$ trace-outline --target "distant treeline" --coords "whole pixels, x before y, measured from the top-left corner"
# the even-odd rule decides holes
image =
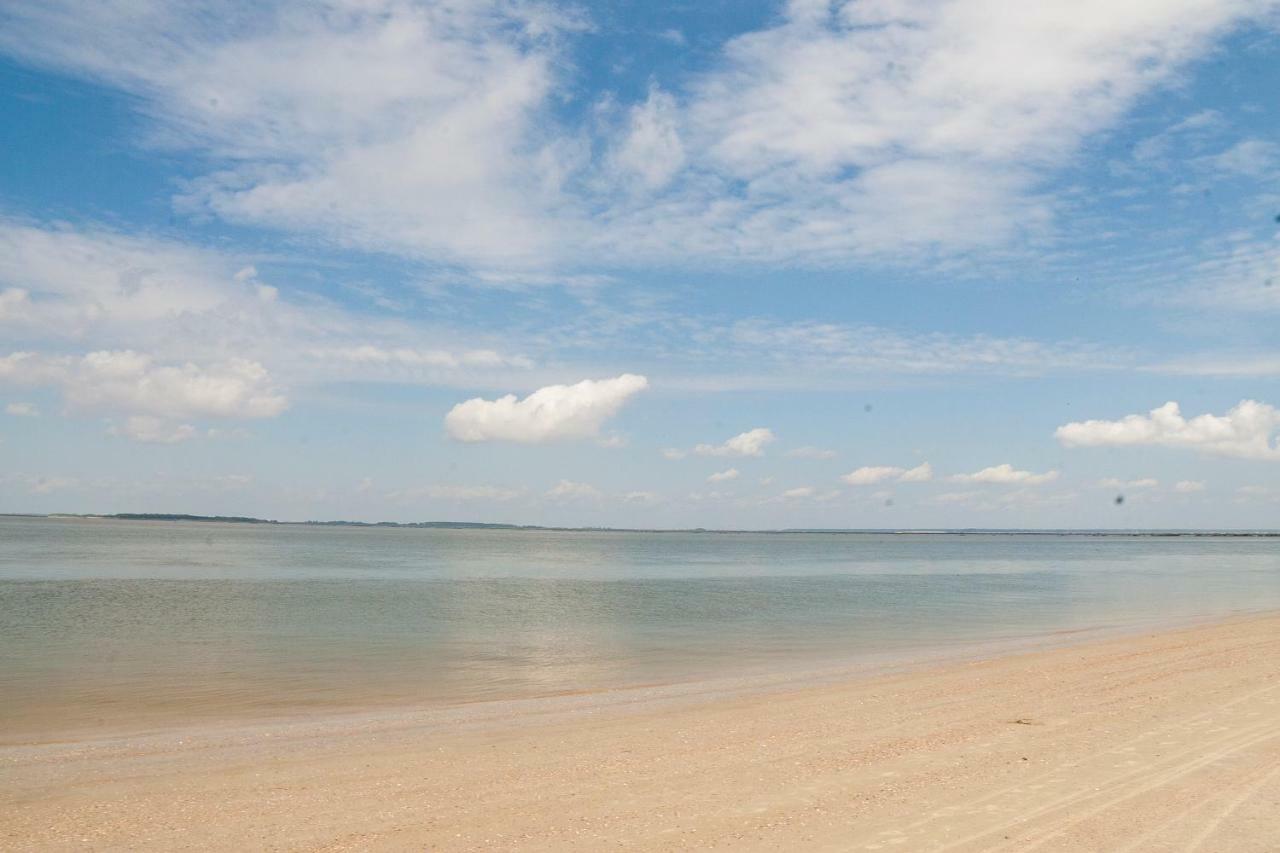
[[[41,515],[32,514],[0,513],[2,517],[48,517],[159,521],[212,522],[250,524],[403,528],[503,530],[567,532],[767,534],[894,535],[985,535],[1186,537],[1249,537],[1280,538],[1280,531],[1147,530],[995,529],[799,529],[749,530],[694,528],[679,529],[592,527],[555,527],[501,523],[442,521],[408,522],[369,522],[340,520],[291,522],[240,516],[214,516],[162,513],[64,514]]]

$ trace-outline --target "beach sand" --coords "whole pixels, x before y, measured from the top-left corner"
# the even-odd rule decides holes
[[[1263,616],[977,661],[926,666],[892,674],[746,690],[615,691],[606,695],[136,735],[6,747],[0,750],[0,846],[4,849],[238,850],[493,849],[552,850],[667,849],[1280,851],[1280,616]]]

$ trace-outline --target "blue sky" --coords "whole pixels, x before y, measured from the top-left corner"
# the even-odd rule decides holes
[[[347,2],[323,4],[5,3],[0,37],[0,511],[159,511],[248,514],[286,519],[446,519],[619,526],[836,527],[1276,527],[1280,483],[1280,3],[1245,0],[997,4],[989,0],[748,3]]]

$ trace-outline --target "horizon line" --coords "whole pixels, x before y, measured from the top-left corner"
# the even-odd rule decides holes
[[[230,515],[206,515],[182,513],[38,513],[0,512],[0,518],[24,518],[213,523],[297,526],[338,526],[394,528],[571,532],[759,534],[811,533],[846,534],[942,535],[947,534],[1046,535],[1219,536],[1242,537],[1280,537],[1280,530],[1255,528],[997,528],[963,527],[822,528],[814,527],[762,528],[724,528],[690,527],[679,528],[545,525],[493,522],[432,520],[411,522],[308,519],[297,521]]]

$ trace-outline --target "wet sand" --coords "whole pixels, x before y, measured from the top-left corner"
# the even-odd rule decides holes
[[[1280,850],[1280,616],[1270,615],[1062,648],[825,683],[726,690],[644,690],[389,714],[374,714],[6,747],[0,750],[0,849],[234,850],[497,849],[548,850],[669,849],[1264,851]]]

